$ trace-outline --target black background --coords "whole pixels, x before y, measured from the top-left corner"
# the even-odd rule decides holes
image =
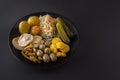
[[[31,80],[74,80],[72,79],[79,80],[120,80],[120,3],[116,1],[112,1],[90,0],[8,0],[0,0],[0,34],[1,38],[0,43],[0,80]],[[47,70],[42,70],[37,67],[31,66],[23,63],[14,57],[11,52],[9,47],[8,40],[10,30],[13,26],[16,21],[20,18],[31,13],[38,12],[43,12],[45,11],[58,13],[67,17],[76,25],[76,30],[77,28],[80,38],[80,43],[78,47],[77,49],[76,47],[76,53],[73,53],[74,55],[71,60],[66,64],[59,67],[55,69]]]

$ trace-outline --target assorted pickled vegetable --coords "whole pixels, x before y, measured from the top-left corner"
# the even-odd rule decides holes
[[[51,62],[55,62],[57,61],[59,57],[66,57],[68,52],[70,51],[70,47],[69,45],[70,41],[71,40],[69,39],[73,37],[73,33],[70,29],[61,18],[57,17],[58,18],[54,18],[48,14],[44,15],[36,16],[30,16],[27,21],[21,21],[19,24],[18,28],[21,35],[14,38],[13,37],[12,43],[15,49],[20,50],[22,55],[27,59],[35,63],[39,63],[43,62],[47,63]]]

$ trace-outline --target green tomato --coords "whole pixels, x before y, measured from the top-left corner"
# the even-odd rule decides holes
[[[39,23],[40,21],[38,16],[31,16],[27,19],[29,20],[27,21],[30,25],[31,26],[39,25]]]
[[[30,29],[30,25],[25,21],[21,21],[19,24],[19,31],[21,34],[25,33],[29,33]]]

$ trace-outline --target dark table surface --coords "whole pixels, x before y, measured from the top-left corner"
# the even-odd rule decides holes
[[[94,0],[58,0],[7,0],[0,0],[0,34],[1,38],[0,43],[0,74],[0,80],[53,80],[74,80],[72,79],[79,80],[120,80],[120,27],[120,3],[116,1]],[[58,13],[67,17],[76,25],[76,30],[77,28],[80,37],[79,44],[74,55],[70,61],[66,64],[54,69],[44,70],[39,69],[39,67],[31,66],[23,63],[19,60],[15,58],[10,50],[8,42],[10,29],[11,29],[16,21],[20,18],[28,14],[36,12],[43,12],[45,11]]]

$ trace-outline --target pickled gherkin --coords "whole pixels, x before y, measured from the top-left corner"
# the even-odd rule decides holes
[[[69,28],[60,17],[57,17],[56,19],[57,23],[60,23],[63,27],[69,38],[72,38],[73,37],[73,33]]]
[[[70,43],[70,40],[65,31],[62,25],[60,24],[62,23],[57,23],[56,26],[58,33],[63,42],[68,43]]]

